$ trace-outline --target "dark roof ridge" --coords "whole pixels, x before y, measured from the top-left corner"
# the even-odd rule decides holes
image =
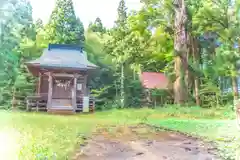
[[[76,50],[82,52],[83,50],[83,49],[80,45],[66,44],[49,44],[48,46],[48,50],[57,49],[61,49],[72,50]]]

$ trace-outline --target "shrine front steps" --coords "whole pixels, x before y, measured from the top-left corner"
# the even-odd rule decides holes
[[[48,109],[48,111],[47,112],[51,114],[67,115],[72,115],[77,113],[71,109],[67,110],[68,109]]]

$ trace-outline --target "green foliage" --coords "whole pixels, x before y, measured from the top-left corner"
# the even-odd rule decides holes
[[[144,105],[143,89],[138,79],[142,71],[164,72],[168,77],[170,82],[174,82],[176,78],[174,70],[175,57],[174,52],[174,37],[176,33],[174,26],[176,19],[174,19],[175,7],[170,0],[161,1],[153,0],[142,0],[143,7],[138,11],[127,12],[127,7],[124,0],[120,0],[117,12],[117,17],[114,27],[107,30],[98,16],[94,22],[89,25],[88,30],[84,33],[84,28],[80,18],[76,17],[72,0],[57,0],[48,24],[44,25],[42,20],[38,19],[34,24],[32,18],[32,8],[30,3],[26,0],[1,1],[0,8],[3,9],[9,8],[7,13],[0,14],[1,23],[0,66],[0,105],[5,104],[9,105],[11,101],[15,96],[23,97],[35,90],[33,86],[35,79],[29,75],[24,65],[25,61],[38,57],[41,53],[43,48],[47,47],[48,43],[74,44],[83,45],[90,61],[99,66],[100,69],[88,76],[90,80],[88,84],[98,100],[97,104],[103,109],[110,108],[111,103],[113,108],[134,107],[140,107]],[[230,2],[226,0],[220,0],[218,4],[210,0],[204,1],[185,0],[187,11],[187,22],[186,27],[188,39],[187,46],[187,57],[188,79],[189,99],[189,103],[193,103],[197,87],[203,107],[216,107],[225,105],[232,102],[233,97],[228,93],[224,93],[223,91],[230,88],[235,91],[238,85],[231,82],[239,76],[238,70],[239,68],[239,48],[235,47],[239,42],[239,1]],[[151,97],[159,101],[163,104],[170,103],[173,97],[172,90],[162,93],[153,89]],[[199,85],[195,84],[198,79]]]
[[[95,64],[99,66],[99,70],[92,74],[94,75],[89,76],[90,80],[88,84],[91,88],[91,89],[92,94],[96,97],[96,103],[97,107],[103,108],[107,109],[104,107],[108,102],[113,100],[115,96],[115,88],[113,84],[115,80],[114,72],[115,68],[113,63],[112,62],[112,57],[105,52],[104,49],[104,44],[108,39],[108,35],[104,34],[100,34],[89,30],[85,33],[86,40],[85,41],[85,45],[84,49],[88,54],[88,59]]]
[[[105,51],[110,55],[113,57],[113,62],[115,62],[117,66],[117,75],[121,75],[120,78],[120,94],[121,108],[125,107],[126,106],[125,97],[126,99],[125,90],[125,73],[127,68],[125,67],[129,64],[127,61],[129,57],[129,53],[125,51],[130,48],[128,46],[126,42],[127,38],[124,38],[130,33],[127,27],[127,9],[125,5],[125,1],[121,0],[118,7],[118,15],[117,20],[115,23],[116,26],[110,31],[110,35],[111,37],[105,44]]]
[[[3,81],[0,85],[1,92],[0,95],[0,105],[10,106],[12,102],[11,99],[15,98],[15,90],[21,86],[21,88],[30,84],[32,84],[25,80],[29,77],[23,73],[26,72],[26,68],[25,71],[21,69],[23,65],[25,59],[30,57],[33,52],[25,49],[28,45],[34,46],[34,42],[36,34],[32,19],[32,8],[29,2],[24,0],[18,0],[5,3],[5,5],[12,5],[13,7],[9,10],[9,14],[5,17],[1,28],[3,31],[1,34],[2,40],[1,38],[0,51],[2,57],[0,63],[3,67],[0,72],[1,73],[0,78]],[[25,93],[20,93],[23,94]]]
[[[98,16],[95,21],[93,22],[95,23],[90,23],[88,27],[88,29],[89,29],[94,32],[102,33],[106,33],[106,28],[104,28],[101,20]]]
[[[48,38],[47,38],[49,43],[66,44],[79,44],[83,45],[85,39],[84,36],[84,28],[82,23],[79,18],[76,17],[72,0],[56,0],[56,5],[51,15],[50,20],[47,26],[46,25],[46,30]]]
[[[126,106],[137,108],[140,108],[143,104],[142,98],[144,97],[143,94],[143,90],[141,82],[140,83],[139,79],[133,80],[128,79],[128,81],[126,81]]]
[[[37,19],[35,23],[36,30],[41,29],[45,28],[44,27],[44,25],[42,19]]]

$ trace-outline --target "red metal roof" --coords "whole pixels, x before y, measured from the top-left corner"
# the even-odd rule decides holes
[[[145,87],[143,88],[154,89],[154,88],[161,89],[167,89],[168,85],[168,78],[163,74],[165,73],[151,72],[142,72],[142,74],[140,76],[140,80],[142,84]]]

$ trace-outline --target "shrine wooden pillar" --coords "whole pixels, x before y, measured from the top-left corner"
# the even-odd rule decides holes
[[[39,72],[38,83],[37,93],[39,96],[41,92],[41,88],[42,78],[42,74],[43,73]]]
[[[51,108],[52,104],[52,89],[53,91],[52,87],[53,89],[53,84],[52,73],[50,72],[48,72],[48,84],[49,82],[48,89],[48,94],[47,109],[49,110]]]
[[[73,111],[76,112],[77,106],[76,99],[77,85],[77,75],[74,75],[74,79],[73,82],[74,80],[73,84],[72,97],[72,103]]]

